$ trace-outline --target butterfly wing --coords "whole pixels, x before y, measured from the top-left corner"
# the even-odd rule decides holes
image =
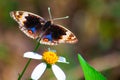
[[[48,21],[44,20],[45,19],[35,14],[29,12],[23,11],[14,11],[10,13],[11,17],[18,22],[20,30],[24,32],[27,36],[31,38],[40,40],[41,45],[42,44],[51,45],[56,45],[60,43],[73,43],[77,42],[77,38],[76,37],[71,31],[64,27],[62,27],[64,26],[48,23],[52,21]]]
[[[64,27],[60,25],[58,25],[52,24],[49,28],[45,33],[41,39],[40,42],[42,44],[52,45],[56,45],[60,43],[74,43],[78,41],[76,37],[71,31]]]
[[[28,37],[35,39],[37,39],[40,34],[42,31],[43,25],[44,25],[46,21],[44,20],[45,19],[35,14],[29,12],[23,11],[14,11],[10,13],[11,17],[18,22],[20,30],[24,32]]]

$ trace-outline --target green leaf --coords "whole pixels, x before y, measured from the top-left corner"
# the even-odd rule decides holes
[[[80,54],[78,54],[78,59],[82,68],[83,72],[84,72],[85,80],[106,80],[106,79],[102,74],[97,71],[92,67],[84,60]]]

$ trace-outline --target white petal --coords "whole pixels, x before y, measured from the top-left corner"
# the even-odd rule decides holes
[[[24,55],[25,58],[29,58],[36,59],[42,59],[42,55],[39,54],[34,52],[25,52]]]
[[[65,80],[66,78],[65,74],[64,73],[58,66],[54,64],[53,66],[52,64],[52,69],[55,76],[56,76],[57,80]]]
[[[46,63],[42,63],[38,65],[37,65],[33,71],[31,75],[31,77],[33,80],[37,80],[41,77],[45,70],[47,66]]]
[[[58,62],[66,63],[68,64],[70,63],[66,61],[66,58],[59,56]]]

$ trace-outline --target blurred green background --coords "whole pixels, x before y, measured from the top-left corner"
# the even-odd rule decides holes
[[[81,53],[82,56],[96,69],[101,72],[105,76],[106,76],[108,80],[120,80],[120,0],[0,0],[0,80],[17,80],[17,78],[19,74],[22,70],[27,61],[27,59],[23,58],[23,53],[27,51],[32,51],[36,44],[36,41],[29,38],[25,35],[19,30],[18,25],[9,15],[10,11],[13,11],[20,10],[32,12],[41,16],[45,18],[45,19],[49,19],[47,8],[51,6],[52,15],[53,17],[57,17],[70,16],[70,18],[63,20],[54,21],[54,23],[59,24],[64,26],[73,32],[77,37],[79,41],[75,44],[62,44],[55,46],[40,45],[38,52],[41,54],[45,50],[50,47],[51,49],[55,49],[60,56],[65,56],[70,63],[68,66],[68,64],[64,64],[58,63],[58,64],[65,73],[67,77],[67,80],[84,80],[83,72],[82,71],[77,58],[77,53]],[[33,60],[30,64],[27,70],[22,78],[22,80],[28,80],[30,76],[32,71],[35,67],[37,65],[41,62],[39,61]],[[51,70],[49,68],[41,78],[40,80],[56,80],[56,79]]]

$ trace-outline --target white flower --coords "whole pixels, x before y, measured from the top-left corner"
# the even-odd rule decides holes
[[[33,71],[31,75],[31,78],[34,80],[38,80],[42,75],[45,71],[47,67],[48,63],[50,66],[51,64],[52,70],[57,79],[58,80],[66,80],[66,77],[63,71],[55,64],[56,62],[67,63],[67,64],[70,62],[66,62],[66,59],[65,58],[60,56],[58,57],[55,52],[51,51],[47,51],[43,53],[43,56],[34,52],[28,52],[24,53],[24,57],[27,58],[35,59],[40,60],[41,60],[45,61],[37,65],[35,69]]]

